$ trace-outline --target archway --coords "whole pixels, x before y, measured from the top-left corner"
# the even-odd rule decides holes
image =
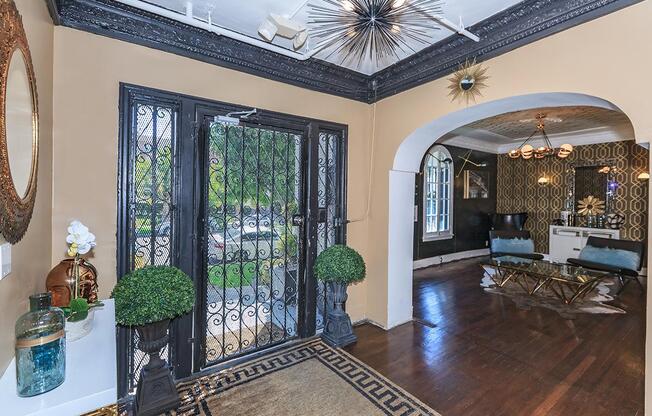
[[[479,120],[510,112],[545,107],[588,106],[617,111],[621,111],[617,106],[605,100],[592,96],[574,93],[540,93],[512,97],[484,103],[451,113],[428,123],[416,130],[403,140],[395,155],[393,166],[389,173],[388,257],[387,318],[387,329],[412,320],[412,312],[413,216],[414,187],[415,176],[419,171],[422,158],[427,149],[438,139],[451,131]]]

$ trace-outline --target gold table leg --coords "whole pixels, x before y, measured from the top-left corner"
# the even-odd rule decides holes
[[[596,287],[598,283],[598,279],[589,283],[579,284],[566,283],[555,280],[550,286],[551,289],[556,296],[566,304],[569,305],[578,299],[582,299]]]
[[[518,283],[518,278],[520,274],[519,272],[508,270],[503,270],[502,268],[494,266],[496,273],[492,275],[490,273],[490,277],[494,283],[498,286],[502,288],[506,283],[512,280]],[[497,275],[500,279],[495,279]]]
[[[511,281],[517,284],[527,293],[532,296],[543,288],[548,288],[565,304],[569,305],[578,299],[582,299],[589,293],[596,288],[601,279],[596,279],[590,282],[584,283],[576,283],[566,282],[548,277],[544,277],[536,275],[532,275],[526,272],[507,269],[493,265],[495,273],[489,275],[493,282],[499,287],[504,287],[507,283]]]

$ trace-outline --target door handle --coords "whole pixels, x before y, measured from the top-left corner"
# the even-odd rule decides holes
[[[295,226],[302,226],[304,223],[304,216],[299,214],[296,214],[292,216],[292,225]]]

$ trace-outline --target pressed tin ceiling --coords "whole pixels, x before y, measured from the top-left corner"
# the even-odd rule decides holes
[[[565,107],[539,108],[507,113],[474,122],[451,132],[442,138],[441,142],[453,145],[475,145],[478,150],[484,149],[496,153],[503,153],[512,148],[515,144],[519,144],[536,129],[537,121],[536,117],[540,114],[545,115],[545,130],[553,141],[557,138],[565,143],[567,142],[573,145],[633,139],[633,129],[629,118],[622,112],[602,108],[586,106],[569,106]]]
[[[584,106],[542,108],[531,110],[526,110],[502,114],[494,117],[478,121],[465,127],[469,129],[487,131],[495,135],[503,136],[506,141],[517,141],[528,136],[535,130],[537,124],[536,115],[541,114],[546,116],[544,120],[546,132],[551,135],[577,132],[610,126],[617,128],[624,126],[631,126],[629,119],[624,113],[603,108]]]
[[[511,0],[448,0],[444,5],[445,16],[456,24],[461,16],[469,31],[481,39],[477,42],[444,28],[433,32],[432,44],[398,61],[376,67],[368,66],[353,70],[344,66],[333,56],[330,63],[318,55],[306,60],[300,60],[194,26],[115,0],[46,0],[55,24],[85,31],[153,48],[293,85],[364,102],[370,103],[453,73],[462,62],[475,59],[480,62],[555,33],[637,3],[642,0],[526,0],[519,2]],[[230,28],[233,33],[252,36],[263,18],[270,12],[284,13],[301,4],[302,0],[194,0],[192,16],[201,17],[212,5],[211,18]],[[185,9],[185,2],[181,0],[148,0],[149,7],[154,3],[166,7],[176,17],[181,8]],[[305,8],[298,8],[297,19],[306,13]],[[134,4],[144,4],[137,0],[122,0]],[[281,45],[288,40],[273,40]]]

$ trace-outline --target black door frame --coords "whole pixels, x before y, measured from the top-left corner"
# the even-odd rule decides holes
[[[200,176],[203,170],[201,160],[203,147],[202,132],[202,120],[209,115],[248,110],[252,108],[120,82],[119,116],[117,253],[117,275],[119,279],[131,269],[128,246],[130,217],[129,206],[129,177],[131,117],[129,113],[134,101],[158,102],[173,106],[178,110],[177,141],[177,158],[175,192],[178,196],[174,210],[174,219],[178,236],[172,244],[174,252],[171,260],[172,264],[192,276],[198,290],[205,290],[206,283],[201,278],[203,265],[199,245],[203,237],[203,228],[199,222],[203,202]],[[336,238],[338,243],[346,243],[347,152],[348,126],[342,124],[258,109],[258,113],[252,122],[305,132],[307,145],[307,172],[304,179],[306,217],[304,230],[306,245],[301,251],[305,268],[299,279],[299,338],[305,338],[315,334],[316,302],[317,283],[311,271],[317,251],[317,224],[319,213],[317,196],[319,159],[318,150],[320,133],[325,131],[340,135],[337,161],[339,180],[338,195],[339,223]],[[201,370],[201,328],[203,305],[192,312],[174,320],[171,327],[169,357],[177,379],[186,378]],[[119,327],[117,332],[119,381],[118,394],[121,398],[128,394],[129,384],[124,375],[128,374],[131,334],[130,330]],[[194,218],[194,221],[179,221],[179,218]]]
[[[207,197],[204,193],[207,185],[205,181],[207,177],[208,161],[206,159],[211,123],[216,116],[226,114],[234,109],[217,105],[208,106],[202,105],[197,107],[195,118],[199,124],[199,142],[197,148],[199,152],[199,171],[198,182],[200,198],[196,215],[197,223],[202,224],[201,230],[197,230],[200,237],[201,249],[206,249],[205,243],[208,237],[204,235],[207,209],[205,205]],[[308,139],[305,125],[276,117],[269,117],[263,112],[241,121],[241,125],[254,128],[259,127],[267,127],[302,135],[302,155],[308,155]],[[206,333],[207,304],[203,300],[197,305],[194,323],[194,332],[199,335],[194,348],[193,372],[199,372],[214,365],[207,364],[205,338],[200,335]],[[308,168],[307,158],[301,161],[302,180],[300,202],[303,216],[307,218],[308,207],[306,198],[308,194],[306,184],[308,175],[303,174]],[[299,276],[305,276],[306,250],[304,243],[307,239],[306,227],[300,226],[299,257]],[[202,296],[208,292],[208,280],[199,278],[197,282],[197,289]],[[199,256],[202,261],[196,276],[201,276],[206,268],[207,253],[200,251]],[[298,300],[306,299],[305,285],[297,281]],[[306,323],[299,312],[297,323],[299,330],[299,337]],[[243,356],[252,354],[251,350],[228,357],[228,361],[237,359]],[[278,343],[274,343],[264,347],[263,349],[271,348]],[[286,339],[279,343],[286,343]]]

